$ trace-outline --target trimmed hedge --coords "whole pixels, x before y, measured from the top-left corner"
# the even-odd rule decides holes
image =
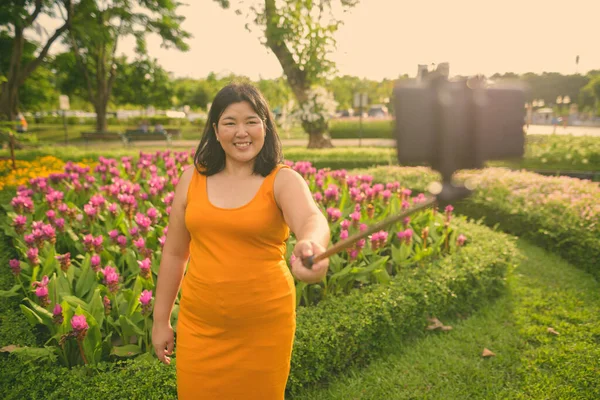
[[[524,171],[513,171],[497,168],[490,168],[483,171],[464,171],[456,175],[458,180],[470,179],[478,186],[473,195],[455,205],[456,212],[478,219],[484,218],[486,224],[492,226],[499,225],[502,230],[524,238],[544,248],[557,254],[600,279],[600,184],[568,177],[547,177]],[[413,183],[412,189],[423,191],[429,183],[439,179],[439,175],[428,168],[381,167],[360,171],[366,174],[373,175],[376,182],[396,181]]]
[[[331,137],[335,139],[356,139],[361,137],[361,127],[359,119],[347,120],[338,119],[330,121],[328,131]],[[395,125],[395,120],[374,120],[363,120],[362,125],[362,138],[377,138],[392,139]]]
[[[295,394],[304,387],[319,382],[353,364],[363,363],[375,355],[390,335],[404,335],[423,329],[427,323],[426,316],[473,309],[483,301],[498,294],[502,290],[506,273],[519,259],[514,239],[475,224],[458,221],[460,229],[467,237],[467,245],[455,254],[425,266],[406,270],[395,278],[390,285],[374,285],[355,291],[347,296],[325,300],[314,307],[298,309],[298,325],[292,360],[292,369],[288,383],[288,394]],[[1,353],[0,366],[3,372],[0,381],[0,392],[2,399],[60,399],[121,398],[136,399],[176,397],[175,363],[167,368],[156,361],[129,361],[116,364],[101,363],[96,369],[81,367],[70,369],[36,363],[28,364],[15,357]],[[8,268],[0,270],[0,276],[8,274]],[[0,346],[16,343],[3,341]]]
[[[332,170],[341,169],[367,168],[373,166],[384,165],[388,166],[397,164],[397,154],[395,148],[372,147],[354,147],[323,149],[309,149],[297,147],[291,148],[284,148],[284,156],[287,160],[294,161],[309,161],[316,168],[328,168]]]

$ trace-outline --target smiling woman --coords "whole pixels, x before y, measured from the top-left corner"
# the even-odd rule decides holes
[[[195,166],[183,172],[176,188],[158,277],[152,338],[157,357],[164,363],[169,364],[174,344],[174,334],[169,322],[174,300],[181,285],[180,309],[177,325],[177,386],[179,399],[239,399],[282,400],[290,369],[291,355],[296,325],[294,276],[303,282],[314,283],[321,281],[327,273],[329,262],[326,258],[307,270],[302,264],[302,258],[321,254],[328,245],[330,233],[327,221],[317,206],[303,177],[282,162],[281,146],[272,115],[262,94],[250,84],[231,84],[222,89],[213,101],[204,133],[194,158]],[[286,243],[292,231],[297,239],[290,271],[286,262]]]
[[[250,84],[231,84],[222,89],[215,98],[210,110],[204,133],[198,147],[194,160],[196,164],[204,170],[203,174],[209,177],[225,169],[226,161],[232,163],[247,162],[255,159],[253,172],[264,177],[270,173],[276,165],[283,161],[280,138],[277,133],[274,119],[265,99],[259,91]]]

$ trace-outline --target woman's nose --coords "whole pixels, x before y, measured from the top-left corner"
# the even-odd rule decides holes
[[[237,125],[236,136],[240,136],[244,137],[248,135],[246,124],[240,124],[238,126]]]

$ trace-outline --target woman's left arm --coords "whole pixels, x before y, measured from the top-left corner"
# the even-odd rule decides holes
[[[309,269],[302,264],[302,259],[312,255],[316,256],[325,251],[330,242],[330,232],[328,222],[316,204],[304,179],[295,170],[284,168],[278,172],[274,185],[274,192],[276,201],[282,211],[285,220],[296,237],[297,241],[293,252],[295,259],[292,263],[292,272],[297,279],[309,283],[316,283],[321,281],[326,275],[329,263],[328,259],[317,262]]]

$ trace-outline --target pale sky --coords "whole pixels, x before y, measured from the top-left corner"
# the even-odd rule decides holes
[[[450,75],[492,74],[496,72],[559,72],[564,74],[585,73],[591,69],[600,69],[600,44],[598,36],[600,0],[363,0],[343,17],[344,24],[335,35],[339,45],[330,58],[337,63],[338,75],[352,75],[376,80],[395,78],[404,73],[415,76],[418,64],[450,62]],[[194,36],[188,40],[191,49],[187,52],[161,49],[159,39],[151,36],[148,41],[148,51],[168,71],[179,77],[204,78],[210,72],[244,74],[252,79],[281,77],[282,70],[275,56],[259,43],[258,33],[249,33],[244,29],[245,17],[235,15],[233,9],[223,10],[213,0],[187,0],[188,5],[180,7],[180,14],[187,16],[183,28]],[[119,51],[133,58],[133,38],[122,42]],[[580,56],[579,66],[576,70],[575,57]]]

